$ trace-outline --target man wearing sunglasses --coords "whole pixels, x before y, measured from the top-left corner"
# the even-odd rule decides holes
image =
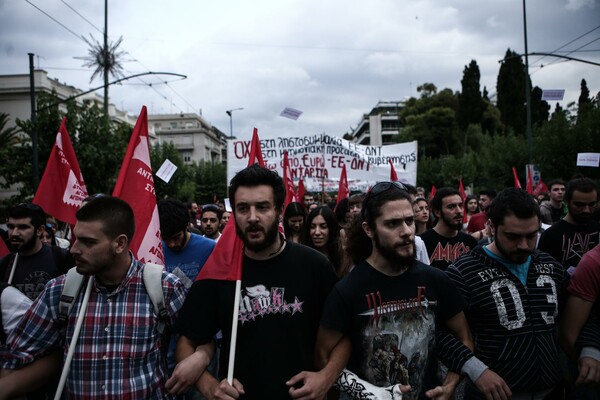
[[[328,372],[335,365],[342,365],[345,353],[339,352],[340,347],[352,343],[347,367],[338,378],[337,387],[355,398],[397,399],[401,390],[405,399],[417,399],[426,397],[445,398],[451,396],[458,381],[458,374],[449,374],[443,384],[437,377],[436,338],[438,334],[449,344],[458,348],[472,347],[472,342],[463,310],[467,305],[446,274],[415,259],[415,231],[414,214],[411,197],[402,184],[395,182],[380,182],[372,188],[363,201],[360,220],[356,220],[352,228],[348,245],[367,249],[368,258],[357,263],[353,270],[335,286],[326,302],[317,343],[318,357],[324,367],[324,380],[329,382],[339,376]],[[460,371],[461,365],[452,370]]]
[[[8,213],[9,218],[7,223],[9,243],[15,253],[5,256],[0,262],[0,280],[14,286],[32,300],[35,300],[42,291],[47,282],[56,277],[63,274],[75,264],[66,250],[53,246],[44,246],[40,238],[44,231],[45,214],[40,206],[30,203],[22,203],[16,206],[9,208]]]
[[[598,200],[598,187],[590,178],[577,178],[568,182],[564,196],[568,209],[567,215],[542,233],[537,248],[550,254],[571,273],[577,266],[583,255],[600,243],[600,223],[591,219]]]

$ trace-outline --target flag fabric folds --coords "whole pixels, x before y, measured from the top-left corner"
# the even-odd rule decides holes
[[[537,196],[540,194],[549,192],[549,190],[546,184],[540,179],[540,181],[538,184],[535,188],[533,192],[534,195]]]
[[[398,180],[398,177],[394,166],[392,162],[391,158],[389,159],[390,169],[390,181],[395,182],[399,181]]]
[[[429,197],[429,200],[433,199],[433,197],[434,197],[437,190],[436,186],[434,185],[432,185]]]
[[[139,260],[145,263],[155,263],[164,265],[159,218],[149,152],[147,110],[145,106],[143,106],[131,136],[113,193],[113,196],[120,198],[128,203],[132,208],[135,216],[136,230],[133,238],[129,247]]]
[[[286,195],[283,208],[285,209],[289,203],[297,201],[297,198],[290,167],[288,155],[288,151],[284,151],[283,164],[283,178],[285,186],[286,191]]]
[[[459,181],[459,186],[458,191],[459,189],[460,196],[463,202],[463,223],[469,222],[468,221],[467,206],[465,201],[467,196],[464,187],[463,183],[461,178]]]
[[[337,197],[336,204],[334,208],[334,212],[337,207],[341,200],[342,200],[349,197],[350,193],[348,185],[346,166],[345,163],[342,167],[342,170],[340,178]]]
[[[298,202],[302,202],[305,194],[306,192],[303,180],[304,179],[300,178],[298,184],[297,193],[296,197]]]
[[[521,188],[521,185],[515,167],[512,167],[512,171],[514,180],[514,187],[517,188]]]
[[[214,249],[196,278],[196,280],[209,279],[236,281],[241,280],[243,255],[243,243],[237,234],[235,227],[234,215],[227,223]],[[250,151],[250,156],[248,162],[248,166],[252,166],[255,162],[264,167],[265,165],[262,155],[257,129],[254,128]],[[233,209],[236,204],[231,204]],[[229,200],[234,201],[234,199]]]
[[[43,208],[46,213],[60,220],[75,226],[76,221],[75,214],[80,207],[82,202],[88,195],[86,187],[66,127],[66,117],[61,123],[55,142],[38,188],[32,202]]]

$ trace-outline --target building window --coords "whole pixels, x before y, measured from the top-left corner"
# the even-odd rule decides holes
[[[187,163],[191,163],[192,159],[192,153],[189,151],[184,151],[182,154],[184,162]]]

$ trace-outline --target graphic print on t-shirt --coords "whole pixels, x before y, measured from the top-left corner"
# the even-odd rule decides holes
[[[242,324],[253,321],[257,318],[262,318],[266,315],[275,314],[284,314],[288,313],[292,315],[303,312],[302,307],[304,301],[300,301],[297,296],[292,299],[284,299],[285,288],[277,287],[273,287],[269,290],[265,285],[256,285],[251,287],[247,287],[242,290],[242,294],[240,299],[239,320]]]
[[[413,387],[414,392],[404,394],[407,400],[419,398],[419,390],[414,390],[423,387],[423,378],[430,353],[433,349],[435,328],[435,313],[431,307],[436,305],[437,301],[428,301],[425,295],[426,287],[419,287],[417,298],[388,301],[382,298],[380,292],[369,293],[365,297],[369,309],[360,316],[368,316],[369,320],[362,331],[363,353],[361,369],[364,376],[368,381],[377,386],[385,387],[400,383],[409,384]]]

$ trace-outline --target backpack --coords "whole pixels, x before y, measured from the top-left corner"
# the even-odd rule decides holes
[[[164,295],[162,287],[162,276],[163,266],[156,264],[148,263],[144,265],[143,274],[143,279],[146,290],[153,304],[154,310],[159,320],[158,331],[162,336],[165,332],[165,327],[168,314],[165,306]],[[62,293],[60,298],[58,319],[61,324],[66,324],[69,315],[73,307],[73,304],[79,295],[84,281],[84,276],[76,271],[76,268],[72,268],[67,273],[65,279]]]

